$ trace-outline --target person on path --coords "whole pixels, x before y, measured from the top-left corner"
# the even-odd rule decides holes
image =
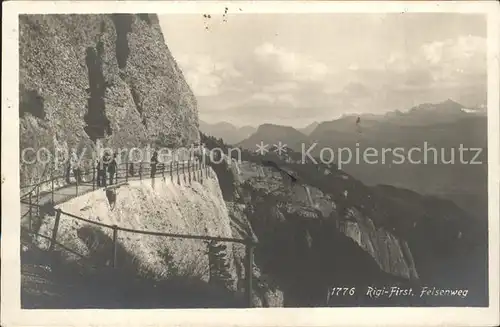
[[[100,187],[102,184],[102,177],[103,171],[102,169],[103,159],[101,156],[101,158],[97,160],[95,164],[96,164],[96,169],[97,173],[96,180],[97,187]]]
[[[77,183],[81,183],[81,169],[78,157],[75,151],[73,150],[72,150],[70,159],[70,163],[73,173],[75,180]]]
[[[155,176],[156,171],[158,162],[158,152],[156,148],[155,149],[151,158],[151,178],[154,178]]]
[[[129,168],[129,176],[134,176],[135,174],[134,163],[130,162],[129,165],[128,170]]]
[[[112,158],[109,162],[108,166],[109,180],[109,185],[113,185],[113,183],[117,169],[117,163],[116,159],[117,155],[118,154],[114,153]]]
[[[71,175],[71,157],[67,158],[69,159],[66,165],[65,178],[66,183],[69,184],[71,183],[70,177]]]
[[[101,159],[99,164],[100,174],[100,186],[102,187],[106,187],[107,185],[107,174],[109,162],[111,161],[111,157],[109,153],[106,152]]]

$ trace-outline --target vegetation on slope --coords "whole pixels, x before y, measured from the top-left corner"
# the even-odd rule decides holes
[[[134,285],[144,285],[147,289],[155,283],[168,291],[176,287],[180,293],[183,287],[193,287],[184,292],[186,297],[177,301],[168,297],[162,305],[184,305],[190,307],[219,305],[218,293],[222,294],[221,302],[235,299],[229,306],[240,306],[243,293],[242,282],[245,278],[240,267],[246,253],[234,248],[234,243],[205,244],[202,240],[193,240],[171,237],[148,236],[121,231],[117,234],[119,247],[116,264],[117,284],[109,283],[109,287],[124,287],[123,292],[134,292]],[[93,221],[138,230],[171,233],[181,235],[198,235],[237,238],[242,236],[233,234],[225,205],[215,176],[209,177],[204,174],[204,179],[187,183],[182,180],[180,185],[160,178],[156,180],[134,181],[118,189],[115,207],[110,207],[104,193],[100,190],[73,199],[61,205],[62,210]],[[106,271],[112,270],[113,247],[112,230],[85,223],[63,215],[60,221],[57,234],[57,262],[52,260],[51,265],[61,270],[61,274],[68,273],[67,267],[79,267],[75,273],[83,276],[81,282],[95,290],[95,284],[100,282],[93,277],[106,276]],[[46,212],[37,229],[41,235],[52,236],[54,224],[54,213]],[[49,249],[48,238],[35,237],[29,242],[34,242],[41,257],[48,255],[40,251]],[[188,304],[189,296],[193,296],[192,305]],[[117,305],[130,305],[119,300]],[[29,306],[33,299],[28,299],[25,305]],[[89,301],[86,305],[99,305]]]
[[[84,308],[107,309],[189,308],[231,308],[246,307],[246,302],[242,295],[205,282],[196,275],[180,271],[176,265],[172,263],[172,257],[167,250],[162,252],[161,257],[165,262],[169,270],[168,278],[158,279],[155,272],[138,266],[136,254],[130,252],[122,246],[118,246],[118,257],[123,266],[118,269],[107,267],[93,267],[95,263],[102,260],[102,249],[113,242],[107,235],[97,228],[89,227],[101,241],[99,247],[89,254],[85,262],[67,261],[66,252],[56,246],[56,251],[52,253],[45,252],[31,245],[31,241],[27,238],[22,242],[24,250],[21,254],[21,301],[23,309],[80,309]]]

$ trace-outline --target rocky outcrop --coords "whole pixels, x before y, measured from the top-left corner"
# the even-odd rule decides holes
[[[303,184],[292,187],[287,187],[282,175],[267,168],[264,177],[254,178],[257,167],[247,163],[241,165],[244,172],[240,176],[244,181],[240,188],[238,193],[246,204],[258,208],[259,222],[261,222],[263,231],[269,226],[269,219],[279,222],[294,220],[313,221],[326,220],[334,223],[336,229],[354,241],[376,261],[382,271],[408,279],[418,279],[418,273],[415,267],[414,261],[406,241],[382,226],[376,226],[368,214],[350,206],[344,195],[335,198],[315,187]]]
[[[184,182],[182,176],[180,185],[167,179],[132,181],[116,189],[114,204],[110,205],[107,193],[97,190],[72,199],[58,206],[66,213],[110,226],[115,225],[133,230],[160,232],[182,235],[196,235],[258,240],[243,211],[244,206],[224,201],[216,174],[209,169],[203,180]],[[120,273],[127,274],[160,283],[178,284],[178,292],[189,290],[202,293],[208,286],[213,291],[207,300],[212,306],[219,291],[225,294],[231,306],[243,304],[246,285],[246,249],[243,244],[230,242],[210,242],[194,239],[154,236],[118,231],[117,266]],[[87,275],[94,271],[104,271],[112,265],[113,239],[112,229],[81,221],[63,214],[57,228],[56,241],[58,245],[55,249],[60,261],[58,268],[77,264]],[[253,271],[254,289],[253,307],[283,307],[283,294],[254,263]],[[38,249],[48,250],[51,244],[50,237],[54,231],[56,217],[54,212],[47,212],[37,224],[38,233],[43,236],[30,239]],[[186,299],[188,307],[195,304],[197,299]],[[188,283],[190,287],[183,289],[183,283]]]
[[[268,275],[263,274],[259,266],[254,261],[253,272],[253,279],[255,283],[253,295],[253,306],[258,307],[282,307],[284,303],[284,298],[283,293],[272,280]],[[249,238],[258,241],[251,225],[247,218],[245,211],[246,206],[233,202],[226,202],[231,223],[231,227],[234,237]],[[243,290],[246,286],[242,284],[246,281],[246,272],[244,264],[245,252],[244,246],[240,244],[233,244],[234,258],[240,280],[239,288]]]
[[[285,306],[326,306],[327,289],[334,286],[353,287],[362,290],[369,286],[384,286],[417,287],[426,284],[474,288],[475,299],[422,299],[415,297],[371,301],[366,296],[330,299],[329,305],[337,306],[356,305],[449,305],[453,303],[458,305],[483,303],[487,300],[484,275],[485,253],[483,228],[451,201],[422,195],[408,190],[388,186],[368,187],[344,172],[328,165],[299,164],[284,160],[270,154],[263,157],[243,152],[243,161],[237,169],[231,168],[227,160],[218,165],[212,165],[218,174],[225,201],[238,209],[240,220],[249,220],[253,232],[259,240],[256,262],[261,272],[275,282],[278,289],[283,292],[283,302]],[[274,160],[283,168],[298,178],[298,183],[290,183],[285,175],[273,169],[261,166],[264,159]],[[473,269],[467,262],[473,260],[476,264]],[[454,274],[454,279],[442,277]]]
[[[199,139],[198,127],[197,102],[165,42],[156,15],[113,14],[109,15],[21,15],[19,24],[20,74],[20,86],[19,104],[21,149],[31,147],[37,150],[43,147],[52,152],[73,148],[77,149],[79,154],[85,149],[84,157],[89,158],[98,140],[105,146],[115,148],[139,147],[160,140],[164,145],[172,147],[189,144]],[[21,183],[37,182],[44,174],[45,165],[39,161],[33,164],[21,163]],[[29,150],[25,155],[28,161],[34,159],[36,154]]]
[[[348,213],[347,219],[352,218],[352,220],[343,220],[338,223],[339,230],[347,236],[354,240],[359,246],[373,257],[383,271],[409,279],[418,279],[418,275],[412,255],[405,240],[392,234],[383,228],[377,228],[371,219],[362,215],[357,209],[350,209]]]
[[[132,181],[116,189],[116,202],[111,206],[105,191],[97,190],[72,199],[57,206],[67,213],[93,221],[129,229],[185,235],[199,235],[234,238],[230,225],[227,208],[222,198],[216,177],[212,172],[210,177],[205,177],[203,181],[183,182],[179,185],[168,178],[154,180]],[[118,242],[123,249],[119,254],[118,267],[131,270],[131,265],[137,266],[138,272],[148,272],[158,279],[169,278],[174,274],[199,278],[208,282],[210,276],[207,250],[208,246],[201,240],[186,239],[177,237],[161,237],[125,232],[119,232]],[[98,267],[110,265],[111,255],[112,229],[80,221],[69,216],[63,215],[58,226],[56,241],[75,252],[63,251],[67,261],[84,260],[77,253],[86,258],[83,262]],[[226,258],[231,289],[235,289],[237,277],[233,257],[233,243],[224,243],[226,249],[223,254]],[[53,235],[55,215],[46,215],[42,221],[39,230],[40,234],[49,236]],[[35,238],[36,243],[40,249],[46,249],[50,242],[43,238]]]
[[[242,187],[241,193],[251,193],[244,196],[247,200],[249,219],[260,233],[267,233],[272,225],[283,226],[293,224],[304,226],[303,235],[304,241],[309,249],[314,241],[313,232],[309,228],[317,228],[309,226],[320,226],[330,223],[330,228],[337,230],[345,236],[353,240],[355,244],[369,254],[383,272],[407,279],[418,279],[418,274],[412,257],[405,240],[382,227],[375,225],[370,217],[353,207],[341,209],[344,204],[340,203],[341,199],[336,202],[318,189],[308,186],[309,192],[304,192],[302,186],[296,186],[290,189],[284,186],[281,176],[268,171],[265,179],[258,180],[248,179]],[[315,206],[309,205],[313,198]]]

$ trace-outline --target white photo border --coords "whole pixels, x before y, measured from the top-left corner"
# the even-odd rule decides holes
[[[245,13],[399,13],[433,12],[452,13],[480,13],[487,16],[488,62],[488,164],[489,226],[489,308],[483,308],[303,308],[206,309],[96,310],[90,309],[68,310],[21,310],[20,285],[19,170],[19,137],[18,96],[19,74],[18,14],[113,13],[148,13],[166,14],[195,13],[220,13],[222,7],[235,5],[232,1],[17,1],[2,3],[3,44],[2,77],[2,232],[1,245],[2,270],[1,289],[1,320],[3,326],[127,326],[166,326],[175,325],[198,326],[364,326],[372,325],[419,326],[443,325],[484,326],[498,324],[499,314],[499,141],[499,26],[499,4],[495,1],[469,1],[450,2],[430,1],[398,2],[378,1],[360,2],[300,1],[236,1],[237,5]]]

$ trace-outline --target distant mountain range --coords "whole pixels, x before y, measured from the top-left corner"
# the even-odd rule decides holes
[[[200,130],[207,135],[209,135],[217,138],[221,138],[228,144],[236,144],[247,138],[255,132],[256,132],[257,128],[250,126],[237,127],[227,122],[221,122],[213,124],[208,123],[200,120],[199,125]]]
[[[227,122],[222,122],[211,124],[200,120],[199,125],[201,130],[204,134],[212,136],[217,138],[221,138],[228,144],[237,144],[244,140],[248,138],[253,134],[257,132],[258,129],[262,127],[264,130],[268,127],[265,125],[274,126],[273,124],[264,124],[259,127],[248,126],[238,127],[231,124]],[[305,136],[309,135],[319,126],[320,122],[313,122],[305,127],[297,130]],[[282,126],[286,129],[288,126]],[[295,130],[292,126],[291,128]]]
[[[437,195],[449,198],[476,216],[487,217],[487,117],[485,108],[467,108],[451,100],[436,104],[423,104],[415,107],[406,112],[396,111],[380,115],[369,114],[347,115],[335,120],[312,124],[302,129],[272,124],[264,124],[252,131],[252,127],[238,128],[226,123],[211,125],[212,135],[207,127],[200,125],[200,129],[210,135],[220,137],[228,143],[235,144],[249,150],[256,151],[256,145],[262,143],[272,145],[280,142],[296,152],[303,153],[312,146],[311,155],[319,158],[322,148],[331,148],[336,157],[340,148],[350,148],[352,155],[351,163],[342,164],[342,169],[369,185],[385,184],[412,189],[420,193]],[[480,165],[460,164],[459,148],[461,144],[465,148],[483,148],[474,161],[482,161]],[[388,149],[403,148],[406,154],[414,147],[411,160],[416,161],[421,160],[421,164],[410,164],[407,157],[404,164],[393,164],[393,160],[400,160]],[[369,157],[368,162],[363,160],[363,152],[369,147],[374,148],[378,155]],[[477,151],[469,151],[464,154],[464,160],[471,161]],[[442,159],[450,160],[454,154],[455,164],[443,164]],[[330,152],[323,152],[324,160],[329,160]],[[360,154],[360,158],[356,163],[356,148]],[[433,147],[425,153],[426,143],[428,149]],[[338,158],[334,158],[334,162],[338,163]],[[385,163],[380,162],[385,158]]]
[[[312,123],[301,129],[299,129],[299,131],[306,135],[310,135],[319,125],[319,122],[316,122],[316,121]]]

